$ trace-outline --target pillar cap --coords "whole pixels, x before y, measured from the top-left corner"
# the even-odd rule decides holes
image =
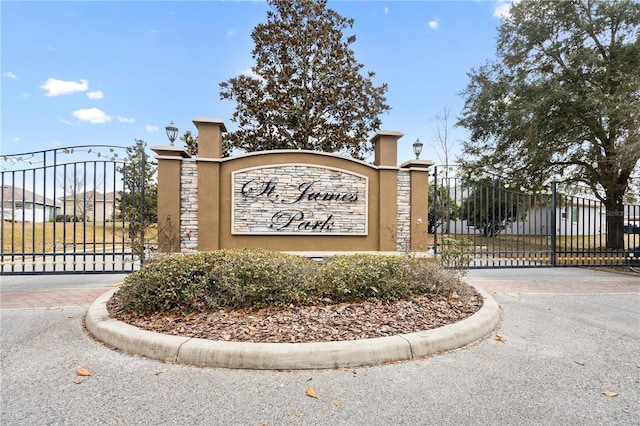
[[[400,167],[403,168],[417,168],[428,169],[435,164],[433,161],[429,160],[419,160],[413,159],[403,163]]]
[[[173,146],[153,146],[149,148],[158,155],[156,156],[173,157],[190,158],[191,156],[187,153],[183,147]]]
[[[380,130],[376,132],[376,133],[370,140],[370,142],[375,143],[376,140],[383,136],[392,136],[397,138],[398,139],[404,136],[403,132],[394,131]]]
[[[199,125],[199,124],[203,123],[216,124],[220,125],[221,131],[223,132],[227,132],[227,130],[223,120],[219,119],[211,118],[195,118],[192,120],[197,129]]]

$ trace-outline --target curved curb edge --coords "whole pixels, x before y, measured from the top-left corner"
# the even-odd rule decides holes
[[[85,321],[88,331],[97,339],[120,350],[154,359],[201,366],[246,369],[291,369],[318,369],[361,366],[408,360],[459,348],[484,338],[494,330],[501,320],[499,306],[489,294],[474,286],[484,299],[483,307],[471,316],[459,322],[431,330],[386,337],[347,341],[300,343],[261,343],[217,341],[161,334],[141,329],[109,317],[106,306],[107,302],[117,289],[110,290],[98,298],[89,308]]]

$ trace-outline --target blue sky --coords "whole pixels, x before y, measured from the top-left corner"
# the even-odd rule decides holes
[[[263,1],[67,1],[0,1],[1,36],[1,153],[7,154],[86,144],[132,145],[135,139],[144,139],[149,146],[169,144],[163,128],[173,120],[182,135],[187,130],[196,131],[191,119],[198,117],[223,119],[230,130],[236,129],[231,117],[235,104],[219,100],[219,83],[249,70],[253,64],[251,32],[257,23],[266,22],[267,3]],[[406,135],[400,140],[398,159],[401,163],[413,157],[411,144],[418,138],[426,144],[421,159],[439,160],[431,145],[438,122],[433,118],[448,106],[451,126],[464,105],[459,93],[468,83],[467,72],[495,57],[495,42],[501,14],[508,10],[508,1],[363,1],[329,0],[329,6],[345,17],[355,19],[355,25],[347,35],[355,34],[358,40],[352,46],[365,71],[375,71],[375,84],[388,83],[387,101],[392,109],[382,116],[382,129],[402,132]],[[464,129],[455,129],[449,138],[453,141],[467,137]]]

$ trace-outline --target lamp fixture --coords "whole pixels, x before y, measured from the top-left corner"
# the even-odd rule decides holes
[[[414,153],[416,156],[416,160],[418,160],[421,153],[423,147],[423,143],[418,138],[413,144],[413,149]]]
[[[170,145],[174,147],[174,142],[177,136],[178,132],[178,129],[174,124],[172,120],[169,125],[165,127],[166,132],[167,136],[170,141]]]

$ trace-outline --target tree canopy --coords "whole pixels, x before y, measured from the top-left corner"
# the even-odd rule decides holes
[[[501,179],[491,176],[487,176],[475,180],[470,178],[463,180],[463,187],[469,194],[462,202],[460,208],[460,217],[468,221],[468,225],[473,227],[486,237],[494,237],[498,235],[514,222],[526,220],[527,201],[528,197],[524,193],[509,190]]]
[[[149,161],[146,152],[146,144],[145,140],[135,139],[135,145],[126,148],[127,154],[123,160],[123,165],[117,169],[121,173],[124,185],[124,191],[119,194],[117,201],[121,217],[128,225],[129,239],[133,252],[137,254],[143,263],[145,259],[145,252],[147,241],[145,233],[147,227],[158,222],[157,211],[157,183],[155,179],[156,171],[156,166]]]
[[[499,29],[496,59],[469,73],[470,82],[463,94],[466,101],[459,123],[470,131],[470,140],[463,145],[467,166],[487,166],[527,185],[539,185],[553,180],[584,183],[605,204],[607,211],[607,247],[623,248],[622,223],[623,199],[639,170],[640,150],[640,4],[631,0],[609,1],[586,0],[550,1],[532,0],[514,3]]]
[[[239,125],[237,130],[224,135],[225,146],[241,149],[249,152],[274,149],[300,149],[338,152],[360,158],[373,149],[367,139],[370,133],[380,128],[381,121],[378,116],[390,109],[386,102],[387,85],[374,86],[374,72],[362,73],[364,66],[357,61],[351,46],[356,40],[355,35],[345,36],[344,31],[352,28],[355,20],[345,18],[326,6],[327,0],[267,0],[272,9],[267,12],[267,22],[256,26],[251,34],[255,45],[252,54],[255,64],[251,69],[252,75],[243,74],[221,83],[220,99],[234,100],[237,104],[231,120]]]

